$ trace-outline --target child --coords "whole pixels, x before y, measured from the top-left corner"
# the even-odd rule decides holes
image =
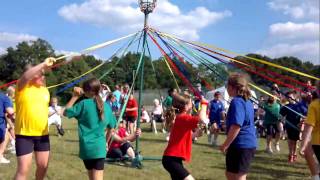
[[[114,133],[112,133],[112,137],[114,137],[110,140],[112,141],[109,149],[107,155],[108,158],[118,158],[122,159],[126,154],[129,158],[135,158],[135,153],[133,148],[130,142],[133,142],[137,137],[141,135],[141,130],[139,129],[136,130],[136,133],[132,134],[127,134],[125,126],[122,120],[119,124],[119,129]]]
[[[177,108],[179,112],[176,117],[175,122],[171,130],[170,139],[167,147],[164,152],[162,163],[164,167],[170,174],[172,179],[179,179],[192,180],[194,179],[191,175],[183,166],[182,161],[190,161],[191,156],[192,140],[192,129],[196,129],[200,120],[203,121],[208,117],[206,117],[207,101],[203,99],[201,103],[202,107],[198,116],[193,116],[190,114],[192,110],[192,102],[190,96],[182,96],[174,93],[173,98],[173,107]]]
[[[319,180],[319,163],[316,162],[314,155],[315,155],[318,161],[319,162],[320,162],[320,100],[319,96],[313,100],[309,106],[306,119],[305,126],[303,133],[301,145],[300,154],[305,155],[305,157],[308,163],[309,168],[311,172],[312,178],[310,179],[315,180]],[[317,94],[320,95],[320,83],[318,80],[317,85]]]
[[[291,163],[295,162],[297,159],[297,142],[300,138],[300,130],[299,125],[301,118],[301,117],[294,112],[292,111],[298,111],[298,107],[296,103],[295,102],[295,97],[293,93],[289,91],[286,95],[287,99],[288,97],[289,104],[286,105],[281,108],[280,113],[284,118],[285,116],[286,121],[285,125],[287,133],[288,141],[289,153],[288,158],[288,162]]]
[[[126,106],[126,115],[127,127],[127,131],[131,134],[135,133],[134,132],[135,125],[138,115],[138,104],[136,100],[133,95],[134,94],[130,94],[129,97],[129,99]]]
[[[141,119],[142,124],[143,122],[148,123],[150,122],[150,118],[148,113],[144,106],[142,106],[142,110],[141,114],[142,112]]]
[[[163,110],[162,106],[159,101],[158,99],[154,99],[154,108],[152,112],[152,125],[153,131],[154,131],[156,135],[157,133],[157,129],[156,124],[157,122],[161,122],[162,124],[162,132],[165,133],[166,133],[165,128],[165,123],[163,119]]]
[[[253,105],[249,98],[251,95],[248,83],[244,76],[240,74],[233,74],[229,76],[227,86],[227,90],[229,95],[233,98],[230,104],[228,111],[226,120],[227,130],[227,137],[220,149],[223,153],[226,153],[226,176],[228,180],[242,180],[246,179],[247,174],[257,146],[254,121],[254,110]]]
[[[209,136],[209,143],[214,144],[212,145],[217,146],[217,140],[219,133],[220,130],[222,129],[221,120],[224,120],[225,115],[224,110],[224,106],[221,100],[221,94],[218,90],[214,95],[214,99],[209,103],[209,116],[211,127],[210,133]],[[213,139],[212,137],[213,135]]]
[[[67,104],[63,114],[69,118],[76,118],[78,121],[78,127],[79,141],[80,151],[79,156],[83,161],[85,166],[88,171],[89,178],[94,180],[99,179],[103,179],[104,162],[106,155],[106,147],[105,130],[107,126],[116,121],[111,109],[106,103],[104,103],[99,95],[100,87],[100,83],[98,79],[94,78],[86,81],[83,85],[83,90],[78,87],[74,88],[73,96]],[[82,93],[88,98],[80,101],[74,105],[74,103],[78,100]]]
[[[107,97],[106,102],[111,108],[114,115],[117,116],[119,112],[118,103],[116,99],[116,96],[115,95],[110,93]]]
[[[264,120],[263,124],[267,131],[267,142],[266,153],[272,154],[273,153],[272,144],[272,139],[275,133],[275,148],[278,153],[280,150],[279,144],[280,136],[280,129],[278,125],[280,122],[279,123],[280,117],[280,104],[277,103],[275,98],[274,96],[270,96],[267,101],[267,103],[263,105],[263,106],[265,113]]]
[[[64,131],[62,127],[61,118],[62,113],[61,110],[62,110],[61,106],[58,106],[58,99],[56,97],[52,97],[50,101],[49,111],[48,126],[52,125],[53,123],[56,127],[59,135],[62,136],[64,135]]]

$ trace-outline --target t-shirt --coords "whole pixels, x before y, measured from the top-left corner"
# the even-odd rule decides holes
[[[156,106],[155,106],[152,113],[155,115],[162,115],[163,111],[162,106],[160,105]]]
[[[191,156],[192,144],[192,129],[196,128],[199,121],[199,117],[197,116],[192,116],[188,114],[178,114],[176,117],[175,122],[171,130],[170,137],[167,147],[164,152],[164,156],[168,156],[179,157],[186,161],[190,161]]]
[[[126,108],[138,108],[138,104],[136,100],[134,99],[136,98],[131,98],[133,99],[128,99],[127,105]],[[138,109],[137,109],[133,111],[128,111],[126,112],[126,116],[133,117],[135,117],[135,119],[138,115]]]
[[[141,119],[147,121],[145,122],[150,122],[150,118],[148,113],[145,109],[143,112],[142,110],[142,114]]]
[[[121,142],[117,142],[117,141],[111,139],[110,141],[112,141],[112,142],[109,148],[108,152],[109,152],[113,149],[116,148],[120,148],[121,144],[122,144]],[[118,136],[122,138],[126,137],[126,129],[122,127],[118,129],[117,134]]]
[[[209,116],[210,122],[219,121],[222,119],[221,115],[224,110],[224,106],[222,102],[218,100],[213,99],[215,100],[210,101],[209,110]]]
[[[228,111],[226,120],[227,132],[228,133],[231,126],[232,125],[236,125],[240,126],[240,132],[231,144],[230,147],[241,148],[256,148],[257,146],[256,132],[254,122],[254,110],[252,102],[249,100],[246,101],[241,97],[238,96],[233,98],[230,104]]]
[[[298,112],[297,104],[291,104],[289,103],[281,108],[280,113],[281,115],[285,117],[287,121],[286,122],[286,128],[294,129],[298,128],[297,126],[300,122],[301,117],[296,113],[294,111]],[[293,127],[294,126],[296,127]]]
[[[173,98],[171,96],[167,96],[165,100],[163,102],[163,106],[167,108],[171,107],[173,102]]]
[[[49,131],[48,130],[48,110],[50,98],[49,92],[47,88],[43,86],[38,87],[30,84],[28,84],[22,89],[16,91],[15,99],[16,101],[16,110],[15,129],[15,133],[19,135],[30,136],[41,136],[48,135]]]
[[[263,108],[265,112],[264,121],[264,125],[277,124],[279,122],[280,114],[280,104],[279,104],[276,102],[274,102],[274,103],[270,105],[271,104],[266,103],[263,107]]]
[[[11,101],[8,96],[4,95],[5,94],[0,93],[0,124],[5,124],[6,122],[5,117],[6,109],[9,108],[13,108],[13,105]]]
[[[297,108],[296,106],[298,112],[305,116],[307,115],[308,109],[308,103],[302,100],[303,101],[301,101],[297,104]]]
[[[106,158],[106,146],[105,131],[106,127],[110,127],[114,126],[115,127],[113,123],[116,122],[115,116],[114,116],[110,107],[104,102],[104,119],[101,121],[94,99],[90,98],[89,99],[85,99],[79,102],[72,107],[65,110],[65,115],[69,118],[76,118],[78,121],[78,128],[79,144],[80,148],[79,157],[84,160],[89,159]]]
[[[122,107],[121,106],[121,92],[119,90],[115,90],[113,93],[113,94],[116,98],[118,108]]]
[[[315,100],[310,103],[307,115],[307,118],[305,123],[312,126],[313,128],[312,134],[312,138],[311,143],[314,145],[320,145],[320,100],[319,98]]]
[[[57,106],[55,107],[49,106],[49,114],[52,114],[51,115],[51,116],[49,115],[48,121],[49,121],[49,125],[51,125],[53,123],[60,122],[61,124],[61,115],[60,117],[61,109],[62,109],[61,106]]]

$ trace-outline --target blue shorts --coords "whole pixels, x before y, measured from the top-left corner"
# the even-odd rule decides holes
[[[5,140],[6,130],[6,123],[4,122],[2,123],[0,123],[0,143],[1,143]]]

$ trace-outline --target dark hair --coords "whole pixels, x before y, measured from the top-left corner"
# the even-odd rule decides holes
[[[248,85],[248,81],[244,75],[239,73],[235,73],[230,75],[228,81],[228,85],[235,89],[236,91],[236,95],[243,97],[246,101],[247,100],[251,97],[251,94],[250,89]]]
[[[176,94],[178,93],[174,94],[173,95],[173,103],[172,105],[173,107],[178,109],[179,111],[180,112],[184,110],[185,106],[186,105],[190,102],[191,98],[190,96],[185,94],[184,95]]]
[[[88,92],[87,93],[91,92],[94,96],[94,101],[95,99],[97,109],[101,120],[105,119],[104,118],[104,104],[102,99],[99,95],[100,90],[101,86],[100,82],[99,80],[95,78],[91,78],[83,83],[83,88],[84,92]]]
[[[218,91],[217,90],[214,94],[214,97],[216,97],[222,94]]]
[[[115,95],[111,93],[107,96],[108,101],[109,100],[112,100],[110,99],[115,98]]]
[[[173,88],[170,88],[168,91],[168,95],[172,96],[172,93],[177,89]]]

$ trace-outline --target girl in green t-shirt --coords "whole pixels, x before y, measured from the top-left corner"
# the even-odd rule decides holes
[[[105,128],[115,128],[116,120],[109,105],[103,102],[99,94],[101,85],[98,79],[93,78],[83,83],[83,89],[76,87],[74,89],[73,96],[67,104],[63,114],[69,118],[76,118],[78,122],[79,146],[80,151],[79,156],[83,161],[85,166],[88,171],[88,175],[90,180],[94,180],[103,179],[103,175],[104,163],[106,155],[106,143]],[[83,93],[87,97],[80,101],[75,104],[75,103]]]

